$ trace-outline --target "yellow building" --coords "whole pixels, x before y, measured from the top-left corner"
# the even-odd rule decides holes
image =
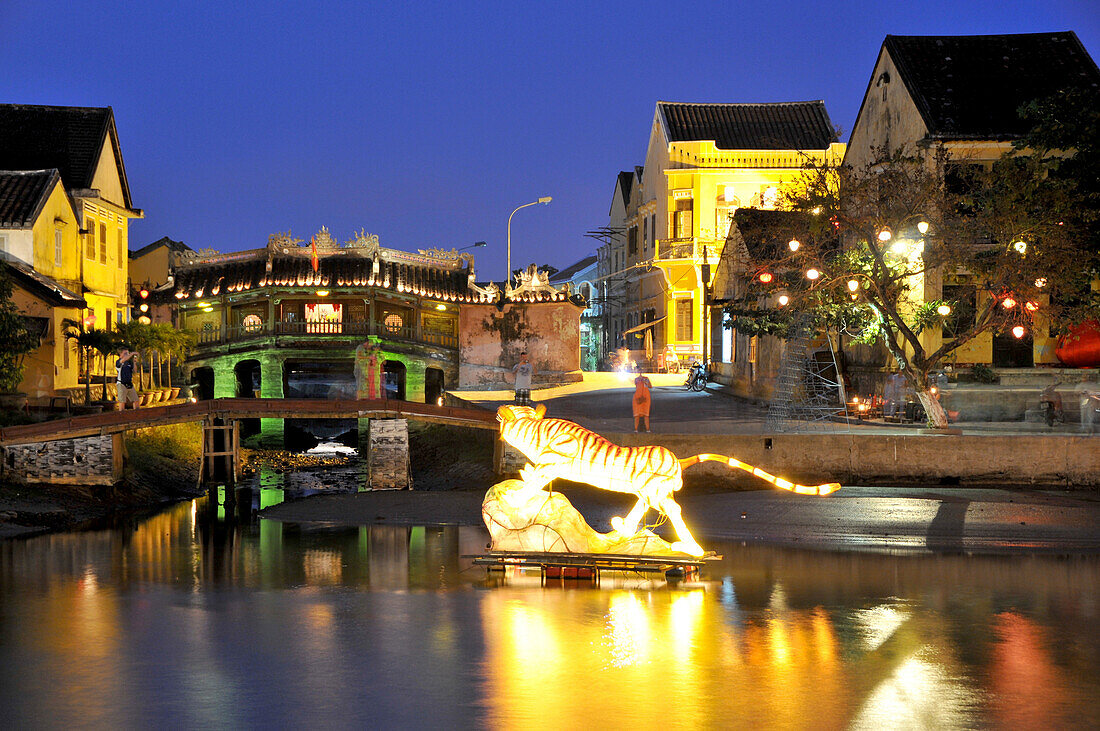
[[[1100,70],[1073,32],[980,36],[886,36],[880,50],[848,144],[845,163],[860,168],[873,164],[881,150],[933,157],[942,151],[949,159],[945,184],[951,185],[958,168],[973,165],[988,168],[1012,147],[1012,142],[1027,131],[1028,123],[1016,112],[1025,102],[1049,96],[1061,89],[1100,86]],[[1009,332],[980,334],[956,350],[953,357],[960,364],[978,363],[1006,367],[1057,363],[1054,338],[1049,337],[1047,324],[1037,320],[1025,338],[1016,338]],[[918,295],[923,302],[941,298],[970,305],[960,309],[972,312],[988,295],[970,271],[936,272],[926,277]],[[939,347],[943,334],[935,327],[920,334],[927,353]]]
[[[95,329],[111,329],[115,323],[128,320],[128,222],[144,214],[133,207],[112,108],[71,107],[9,104],[0,106],[0,169],[13,170],[56,169],[72,202],[81,231],[79,253],[59,281],[80,294],[87,302],[84,320]],[[27,262],[36,268],[40,261]]]
[[[704,356],[704,343],[712,360],[730,360],[731,341],[721,326],[721,319],[704,306],[705,294],[701,274],[705,260],[713,268],[719,261],[733,213],[740,207],[773,209],[780,205],[782,188],[799,177],[806,163],[839,162],[845,151],[821,101],[759,104],[698,104],[657,102],[644,166],[619,175],[609,217],[609,241],[600,251],[601,274],[607,303],[608,349],[626,344],[637,362],[646,361],[645,330],[653,328],[653,353],[670,346],[681,360]]]
[[[13,284],[13,300],[40,335],[40,347],[26,355],[23,384],[19,390],[41,398],[62,388],[71,388],[77,386],[78,362],[66,338],[63,322],[66,318],[79,319],[86,304],[82,297],[64,284],[78,279],[79,229],[75,210],[62,184],[59,171],[52,169],[36,171],[0,171],[0,253]]]

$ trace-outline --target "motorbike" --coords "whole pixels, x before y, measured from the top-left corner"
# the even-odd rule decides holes
[[[1042,389],[1040,394],[1039,407],[1045,421],[1048,427],[1052,427],[1056,421],[1064,423],[1065,419],[1062,404],[1062,398],[1055,390],[1060,383],[1056,382]]]
[[[705,366],[698,361],[694,361],[689,370],[687,378],[684,385],[686,390],[690,390],[700,392],[704,390],[709,379],[709,375]]]

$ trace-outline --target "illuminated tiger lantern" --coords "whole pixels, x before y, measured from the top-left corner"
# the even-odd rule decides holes
[[[502,438],[525,455],[532,464],[524,467],[520,474],[525,490],[540,491],[557,478],[586,483],[605,490],[636,495],[639,500],[626,517],[614,517],[611,522],[614,531],[624,536],[635,535],[646,512],[651,509],[667,517],[673,525],[678,541],[672,544],[673,550],[701,557],[705,552],[691,534],[681,516],[681,509],[672,495],[683,486],[682,468],[704,461],[718,461],[749,472],[780,488],[807,495],[826,495],[840,488],[838,482],[806,487],[795,484],[735,459],[711,454],[702,454],[680,460],[669,450],[661,446],[619,447],[575,423],[560,419],[544,419],[545,407],[540,403],[535,408],[509,405],[501,406],[497,413]]]

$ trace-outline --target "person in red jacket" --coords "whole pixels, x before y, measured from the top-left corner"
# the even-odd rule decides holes
[[[650,391],[652,386],[648,378],[640,375],[636,377],[634,381],[636,389],[632,398],[633,415],[635,423],[635,432],[650,432],[649,426],[651,399]]]

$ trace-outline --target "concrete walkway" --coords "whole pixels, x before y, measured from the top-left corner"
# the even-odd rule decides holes
[[[685,373],[675,374],[644,374],[653,382],[650,431],[659,434],[764,434],[767,409],[734,396],[717,384],[711,384],[703,393],[687,391],[684,387]],[[622,433],[634,431],[630,400],[634,391],[633,374],[584,372],[582,382],[532,390],[532,400],[546,404],[548,416],[569,419],[600,433]],[[963,422],[951,425],[966,435],[1010,435],[1014,434],[1078,436],[1087,434],[1076,424],[1057,424],[1052,429],[1041,423],[1013,421],[1009,422]],[[914,435],[922,428],[922,424],[890,424],[852,419],[848,424],[841,422],[814,425],[813,431]],[[484,391],[452,391],[456,397],[493,409],[500,405],[514,402],[512,390]]]

